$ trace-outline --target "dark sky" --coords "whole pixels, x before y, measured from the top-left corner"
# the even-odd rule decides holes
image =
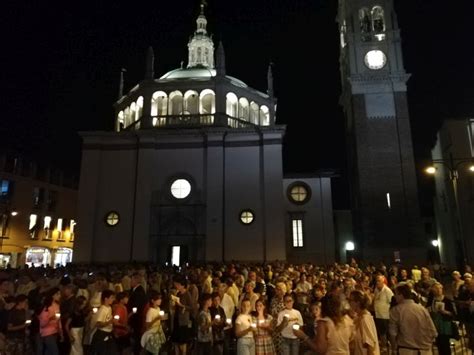
[[[155,70],[158,76],[180,66],[180,61],[187,59],[187,42],[195,27],[195,20],[199,10],[199,0],[153,1],[117,1],[112,3],[79,1],[57,3],[43,2],[7,1],[2,8],[1,20],[3,49],[1,54],[2,112],[0,123],[1,148],[12,150],[74,170],[78,169],[80,158],[80,139],[77,132],[83,130],[110,130],[113,126],[112,105],[117,96],[120,67],[126,68],[126,89],[130,89],[143,77],[146,48],[153,45],[156,58]],[[340,80],[338,64],[339,37],[335,20],[337,0],[243,0],[237,2],[210,0],[206,13],[209,22],[208,29],[217,41],[222,39],[226,54],[227,73],[262,91],[266,91],[266,69],[269,62],[274,62],[275,89],[278,100],[277,123],[288,125],[284,153],[285,172],[312,171],[322,168],[336,168],[345,177],[344,120],[338,102],[340,91]],[[444,117],[474,114],[474,31],[472,23],[473,3],[467,0],[452,2],[437,0],[397,0],[396,7],[402,32],[405,66],[412,77],[409,82],[409,102],[416,157],[419,171],[428,158],[437,128]],[[347,191],[345,178],[335,181],[336,203],[344,207]],[[429,201],[430,181],[420,176],[422,200]]]

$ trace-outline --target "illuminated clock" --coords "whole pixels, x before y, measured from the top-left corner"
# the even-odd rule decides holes
[[[372,70],[377,70],[382,69],[385,65],[387,61],[387,57],[386,57],[385,53],[380,50],[372,50],[368,52],[367,52],[364,58],[364,62],[367,67]]]

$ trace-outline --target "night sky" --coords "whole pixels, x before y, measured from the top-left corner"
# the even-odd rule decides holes
[[[195,20],[199,12],[199,0],[153,1],[117,1],[113,3],[79,1],[57,3],[54,7],[48,2],[7,1],[2,8],[3,49],[1,54],[2,116],[0,123],[1,147],[77,172],[80,164],[80,139],[77,132],[88,130],[112,130],[114,120],[112,106],[117,97],[120,68],[126,68],[126,91],[143,79],[147,46],[152,45],[155,51],[155,71],[157,77],[180,66],[182,60],[187,61],[187,42],[195,27]],[[348,207],[343,114],[338,102],[340,92],[339,57],[339,36],[336,23],[337,0],[243,0],[237,2],[210,0],[207,10],[208,30],[213,34],[215,42],[222,40],[226,54],[227,73],[262,91],[266,91],[266,71],[269,61],[274,63],[275,90],[278,101],[277,123],[288,125],[284,151],[285,172],[309,172],[324,168],[337,169],[342,177],[334,181],[336,207]],[[437,129],[445,117],[474,115],[474,31],[472,23],[473,3],[467,0],[450,3],[440,0],[397,0],[396,7],[402,33],[405,67],[412,76],[408,84],[408,94],[418,171],[427,163]],[[421,200],[429,207],[431,184],[428,178],[419,175]]]

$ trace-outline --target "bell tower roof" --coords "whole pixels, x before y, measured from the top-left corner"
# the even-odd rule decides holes
[[[208,35],[207,28],[207,20],[204,13],[206,2],[203,0],[200,5],[200,13],[196,21],[197,27],[194,33],[188,43],[188,63],[187,68],[203,67],[209,69],[214,69],[214,44],[211,37]]]

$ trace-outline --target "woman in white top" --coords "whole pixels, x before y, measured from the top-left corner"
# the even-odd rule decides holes
[[[351,292],[349,299],[352,311],[356,314],[355,321],[355,330],[353,355],[380,355],[379,343],[374,319],[367,309],[370,303],[369,297],[361,291],[357,290]]]
[[[322,318],[317,322],[317,331],[315,339],[310,339],[302,330],[293,330],[296,336],[301,339],[314,351],[319,354],[332,355],[345,355],[350,354],[350,344],[353,340],[354,334],[354,324],[350,317],[346,315],[342,315],[341,308],[341,303],[338,297],[327,295],[321,301],[321,314]]]
[[[251,308],[251,304],[249,299],[242,299],[240,313],[235,322],[235,334],[238,339],[237,342],[237,355],[255,355],[255,348],[254,333],[256,330],[256,324],[252,318],[250,314]]]
[[[159,354],[161,347],[165,343],[166,339],[162,328],[161,321],[166,319],[164,312],[161,312],[160,307],[162,301],[162,297],[160,293],[153,290],[150,297],[149,305],[149,309],[147,310],[145,322],[146,322],[146,329],[145,333],[141,336],[141,344],[143,348],[147,351],[147,354]]]

